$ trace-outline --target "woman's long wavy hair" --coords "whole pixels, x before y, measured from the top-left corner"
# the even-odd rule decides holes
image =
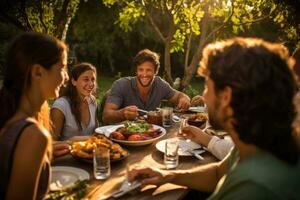
[[[73,66],[71,71],[70,74],[69,80],[65,89],[62,93],[61,96],[65,96],[68,98],[70,105],[72,114],[74,115],[79,130],[82,130],[80,106],[82,102],[82,100],[76,88],[72,83],[72,79],[73,80],[77,81],[80,75],[87,71],[92,70],[97,76],[97,72],[96,69],[92,64],[88,63],[80,63],[74,66]],[[96,100],[94,96],[92,94],[91,98],[92,102],[96,104]],[[95,84],[94,91],[95,92],[97,88]]]
[[[235,122],[233,126],[242,141],[246,143],[253,144],[282,160],[292,164],[296,164],[299,157],[299,150],[295,139],[293,136],[292,123],[296,115],[295,109],[293,103],[293,98],[296,93],[296,85],[295,76],[292,71],[293,60],[289,56],[288,50],[280,44],[274,44],[266,42],[262,40],[250,38],[237,38],[219,42],[207,46],[203,53],[203,58],[201,62],[201,67],[197,72],[203,72],[214,81],[216,93],[228,87],[232,88],[232,99],[230,105],[234,112],[233,118]]]
[[[22,34],[13,41],[6,52],[6,60],[3,72],[4,72],[4,76],[3,85],[0,91],[0,103],[1,107],[0,118],[0,130],[6,123],[16,112],[20,103],[21,97],[31,85],[31,68],[34,64],[38,64],[48,70],[50,70],[53,65],[59,62],[62,57],[63,52],[67,50],[66,45],[62,42],[54,37],[39,33],[31,32],[27,32]],[[49,110],[50,109],[46,101],[42,107],[40,113],[36,116],[37,120],[47,128],[50,129]]]

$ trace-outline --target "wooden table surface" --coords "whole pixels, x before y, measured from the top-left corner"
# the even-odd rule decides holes
[[[123,146],[131,153],[126,159],[116,162],[111,163],[111,176],[104,181],[95,179],[93,173],[93,165],[73,158],[70,154],[55,159],[53,163],[54,166],[71,166],[81,168],[89,172],[90,176],[87,198],[92,199],[100,199],[110,194],[118,189],[125,177],[127,162],[130,166],[136,164],[153,168],[157,168],[164,169],[163,158],[163,153],[159,152],[155,147],[155,143],[144,146]],[[149,186],[141,189],[141,192],[137,192],[133,194],[126,194],[118,199],[127,199],[129,200],[134,199],[145,200],[149,199],[166,200],[182,199],[188,193],[188,188],[172,184],[166,184],[159,187]],[[202,154],[205,160],[201,161],[192,156],[179,157],[179,166],[175,169],[189,169],[201,165],[217,161],[215,157],[208,152]],[[171,127],[167,129],[167,133],[161,140],[175,136],[179,125],[175,123]]]

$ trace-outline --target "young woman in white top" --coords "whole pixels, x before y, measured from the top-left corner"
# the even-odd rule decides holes
[[[97,110],[96,100],[93,94],[96,88],[96,68],[92,65],[88,63],[80,63],[72,68],[69,81],[66,88],[63,92],[62,96],[55,101],[52,106],[51,113],[51,117],[53,125],[53,129],[52,133],[54,140],[76,140],[77,136],[85,136],[93,134],[94,130],[97,126],[96,110]]]

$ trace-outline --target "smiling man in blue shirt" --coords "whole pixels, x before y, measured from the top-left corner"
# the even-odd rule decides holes
[[[167,82],[160,78],[157,74],[160,66],[158,54],[147,49],[144,49],[137,54],[133,60],[136,76],[132,77],[124,77],[114,82],[105,104],[103,114],[103,121],[106,123],[114,123],[126,120],[134,120],[138,115],[138,108],[149,111],[154,110],[159,107],[162,100],[167,100],[177,106],[177,108],[185,110],[190,107],[190,99],[187,95],[172,88]]]

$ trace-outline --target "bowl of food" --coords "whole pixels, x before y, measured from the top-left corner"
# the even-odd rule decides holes
[[[187,116],[188,122],[189,125],[196,126],[202,128],[204,128],[207,120],[208,120],[208,117],[206,113],[194,113],[196,114],[191,114]]]
[[[162,137],[166,134],[166,130],[163,128],[157,125],[150,124],[144,121],[128,121],[123,124],[119,125],[108,126],[100,127],[95,130],[95,132],[102,134],[104,134],[108,137],[115,142],[126,145],[131,146],[141,146],[153,143]]]
[[[113,162],[121,160],[129,156],[129,152],[118,144],[110,140],[110,139],[103,135],[98,134],[98,135],[91,136],[91,137],[84,141],[77,141],[72,143],[71,146],[71,154],[74,158],[82,160],[87,162],[91,162],[92,164],[93,154],[93,150],[99,146],[103,146],[109,148],[110,150],[110,158],[111,162]]]

